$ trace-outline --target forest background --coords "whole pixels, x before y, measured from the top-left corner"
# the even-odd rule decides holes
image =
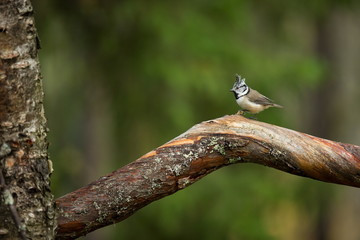
[[[50,156],[53,161],[55,171],[52,176],[52,188],[56,198],[76,189],[132,161],[185,131],[196,123],[236,112],[238,108],[230,91],[237,73],[246,78],[249,85],[284,106],[284,109],[271,109],[259,114],[258,120],[297,130],[328,139],[360,145],[360,80],[360,5],[358,1],[288,1],[280,0],[251,1],[247,0],[203,1],[147,1],[53,0],[49,1],[34,1],[36,24],[41,42],[40,60],[45,88],[45,108],[49,126]],[[360,192],[355,188],[325,183],[294,176],[272,169],[252,164],[239,164],[216,171],[191,187],[151,204],[121,223],[104,228],[88,235],[85,239],[227,239],[360,239]]]

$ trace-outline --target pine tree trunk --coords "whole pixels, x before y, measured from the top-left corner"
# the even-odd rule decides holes
[[[37,52],[39,47],[39,42],[34,24],[33,9],[29,0],[0,0],[0,139],[0,191],[1,195],[0,206],[0,239],[54,239],[55,215],[53,197],[50,191],[50,181],[49,177],[52,171],[51,162],[48,158],[47,150],[48,144],[46,140],[46,122],[43,109],[43,92]]]

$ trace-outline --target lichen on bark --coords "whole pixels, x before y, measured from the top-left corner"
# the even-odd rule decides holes
[[[39,43],[34,23],[33,10],[29,0],[10,0],[8,1],[0,1],[0,135],[0,167],[2,178],[0,189],[1,196],[0,205],[0,239],[7,239],[26,238],[33,239],[54,239],[55,217],[53,198],[50,189],[51,164],[47,152],[48,144],[46,139],[47,131],[43,107],[43,93],[39,63],[37,54]],[[5,193],[10,193],[13,200],[12,204],[9,203],[9,195],[6,199]],[[18,215],[18,224],[11,209],[15,209]]]

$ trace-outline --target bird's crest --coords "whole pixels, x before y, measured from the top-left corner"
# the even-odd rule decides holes
[[[236,80],[233,86],[232,90],[234,90],[240,87],[241,86],[246,85],[245,80],[245,78],[241,78],[241,76],[237,74],[236,75]]]

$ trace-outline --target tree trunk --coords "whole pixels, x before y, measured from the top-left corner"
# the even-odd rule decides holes
[[[47,150],[48,144],[46,140],[46,121],[43,108],[43,92],[37,52],[39,47],[39,43],[34,23],[33,10],[29,0],[0,0],[0,7],[0,144],[0,188],[1,192],[0,211],[0,239],[54,239],[55,215],[53,197],[50,191],[50,181],[49,177],[52,171],[51,162],[48,158]]]

